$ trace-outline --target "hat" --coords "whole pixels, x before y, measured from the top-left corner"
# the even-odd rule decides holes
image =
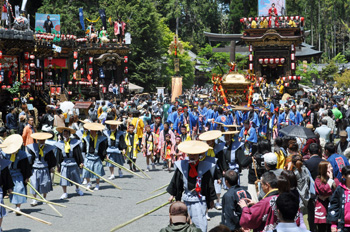
[[[106,124],[111,125],[119,125],[123,124],[123,122],[114,120],[109,120],[105,121]]]
[[[241,132],[239,131],[233,131],[229,130],[221,133],[224,135],[231,134],[238,134]]]
[[[333,109],[335,107],[336,109],[337,105],[335,105],[337,104],[333,105]]]
[[[23,137],[18,134],[13,134],[6,138],[2,144],[1,145],[3,146],[2,151],[7,154],[12,154],[18,151],[21,147],[23,143]]]
[[[206,141],[214,140],[222,136],[222,132],[218,130],[210,130],[212,131],[208,131],[203,133],[199,135],[199,140]]]
[[[142,105],[138,105],[137,108],[137,110],[141,110],[142,109]]]
[[[340,137],[347,137],[348,136],[347,132],[343,130],[344,131],[340,131],[339,134]]]
[[[86,123],[85,125],[84,123],[84,128],[88,130],[99,131],[104,130],[105,128],[105,126],[101,124],[97,123]]]
[[[73,129],[68,127],[57,127],[56,129],[59,133],[63,133],[64,130],[66,130],[70,131],[71,134],[75,134],[76,132],[77,131]]]
[[[306,127],[306,128],[310,129],[313,129],[313,125],[311,124],[307,124]]]
[[[175,201],[177,202],[172,203],[169,208],[169,213],[173,224],[178,223],[184,222],[183,223],[187,221],[188,213],[187,209],[186,204],[180,201]]]
[[[52,138],[53,135],[49,133],[41,132],[37,132],[39,133],[35,133],[31,134],[31,136],[33,139],[40,140],[45,140],[51,138]]]
[[[264,163],[270,165],[276,165],[277,163],[277,156],[273,153],[272,152],[264,154]]]
[[[182,152],[183,152],[187,154],[202,154],[209,150],[209,146],[207,143],[200,141],[192,140],[190,141],[185,141],[180,143],[178,147],[178,149]]]

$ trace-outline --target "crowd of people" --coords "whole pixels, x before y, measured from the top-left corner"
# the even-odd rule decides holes
[[[214,208],[222,212],[221,225],[210,231],[292,231],[350,231],[348,198],[350,185],[349,147],[350,131],[348,120],[350,116],[350,100],[338,96],[338,89],[325,86],[313,92],[281,100],[270,98],[255,100],[252,106],[239,106],[225,105],[208,96],[202,97],[203,88],[193,87],[172,102],[165,96],[137,95],[119,102],[113,98],[107,101],[90,99],[92,103],[85,116],[74,109],[62,111],[60,101],[46,107],[46,112],[37,118],[25,103],[19,108],[10,107],[0,130],[1,166],[1,194],[8,195],[17,212],[26,201],[26,197],[10,193],[27,194],[27,185],[32,186],[31,193],[35,196],[30,205],[36,206],[38,197],[42,196],[45,200],[48,193],[53,190],[53,173],[59,173],[62,177],[59,184],[63,187],[61,199],[67,199],[67,186],[76,185],[76,195],[84,195],[81,186],[98,191],[101,177],[105,176],[104,164],[109,170],[109,180],[123,177],[124,165],[127,161],[129,171],[136,172],[138,154],[146,157],[146,172],[161,168],[175,174],[167,187],[170,202],[177,200],[170,207],[170,225],[160,231],[207,231],[208,210]],[[240,186],[243,169],[248,169],[248,186]],[[284,131],[293,127],[309,133],[290,134]],[[1,220],[7,212],[1,208]]]

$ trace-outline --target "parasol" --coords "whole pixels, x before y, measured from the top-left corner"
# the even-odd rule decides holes
[[[281,129],[279,132],[285,135],[287,135],[293,137],[306,138],[304,139],[315,138],[317,137],[310,129],[297,125],[291,125]]]

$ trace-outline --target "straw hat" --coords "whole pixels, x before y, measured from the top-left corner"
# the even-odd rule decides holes
[[[61,133],[65,130],[71,131],[70,132],[71,134],[75,134],[76,132],[77,131],[73,129],[68,127],[57,127],[56,130],[60,133]]]
[[[218,130],[210,130],[212,131],[208,131],[203,133],[199,135],[199,140],[206,141],[214,140],[222,136],[222,132]]]
[[[90,130],[96,131],[100,131],[105,129],[105,126],[101,124],[97,123],[85,123],[84,126],[85,129]]]
[[[51,138],[53,135],[49,133],[41,132],[37,132],[39,133],[35,133],[31,134],[31,136],[33,139],[40,140],[45,140]]]
[[[229,131],[231,130],[223,132],[221,133],[224,135],[229,134],[236,135],[234,134],[238,134],[241,132],[239,131]]]
[[[313,129],[313,125],[311,124],[307,124],[306,127],[306,128],[310,129]]]
[[[218,124],[219,125],[224,125],[224,123],[214,121],[214,123]]]
[[[201,154],[206,152],[207,150],[208,152],[209,147],[207,144],[207,143],[200,141],[193,140],[189,141],[186,141],[182,142],[179,144],[178,149],[182,152],[186,153],[187,154]]]
[[[21,147],[23,143],[23,137],[18,134],[13,134],[6,138],[2,144],[0,145],[3,145],[2,151],[7,154],[12,154],[18,151]]]
[[[109,120],[105,121],[106,124],[111,125],[119,125],[123,124],[123,122],[114,120]]]

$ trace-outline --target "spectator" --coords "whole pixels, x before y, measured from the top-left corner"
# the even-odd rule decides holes
[[[336,152],[335,147],[333,143],[327,143],[325,146],[325,158],[327,158],[327,161],[330,162],[333,168],[333,174],[335,178],[341,179],[342,175],[341,171],[343,167],[348,166],[349,166],[349,163],[346,157],[343,155],[336,154]]]
[[[239,224],[240,218],[242,211],[238,204],[238,202],[242,199],[248,198],[251,199],[250,194],[238,185],[238,174],[233,170],[228,170],[225,174],[225,183],[228,189],[228,191],[223,195],[222,202],[222,206],[223,206],[222,210],[221,223],[227,226],[232,232],[241,228]]]
[[[18,134],[20,135],[23,135],[23,131],[26,125],[26,116],[24,115],[23,115],[19,116]]]
[[[327,120],[324,120],[324,118],[321,122],[322,125],[321,126],[316,128],[315,133],[316,135],[317,133],[320,137],[320,143],[323,148],[326,143],[330,142],[330,135],[332,130],[327,125]]]
[[[269,230],[269,232],[301,232],[307,232],[308,230],[303,229],[297,226],[297,225],[294,221],[299,209],[298,204],[295,203],[298,202],[298,198],[297,198],[291,193],[281,193],[278,197],[275,204],[276,204],[279,222],[275,229],[276,230]]]
[[[176,201],[170,205],[169,211],[170,223],[167,227],[160,230],[160,232],[201,232],[201,229],[197,228],[196,228],[194,224],[190,224],[190,216],[188,215],[187,208],[184,202]]]
[[[0,144],[2,144],[7,136],[7,132],[5,127],[0,127]]]
[[[223,225],[219,225],[215,227],[208,232],[230,232],[230,230],[227,226]]]
[[[242,209],[242,213],[240,221],[240,225],[245,228],[251,229],[255,232],[265,231],[269,229],[274,229],[277,222],[277,214],[275,204],[277,197],[278,193],[277,184],[277,178],[275,174],[271,172],[267,172],[262,175],[261,182],[262,188],[265,194],[266,194],[262,200],[256,203],[249,199],[240,200],[238,204],[239,204]],[[248,205],[254,205],[252,206],[248,208]],[[294,200],[293,204],[296,205]],[[293,220],[295,216],[294,214]]]
[[[28,123],[25,128],[24,128],[22,137],[23,139],[23,145],[26,146],[30,144],[33,144],[34,142],[33,137],[32,139],[31,134],[36,133],[36,129],[34,127],[34,118],[33,116],[29,116],[28,121]]]
[[[344,155],[345,150],[348,148],[349,148],[350,143],[347,140],[348,135],[347,132],[343,130],[344,131],[340,131],[339,136],[340,136],[340,140],[336,145],[336,153],[342,155]]]
[[[13,134],[17,133],[18,125],[17,126],[17,121],[15,117],[16,109],[14,107],[10,107],[9,109],[9,113],[6,116],[6,125],[7,129],[9,129],[11,134]]]

